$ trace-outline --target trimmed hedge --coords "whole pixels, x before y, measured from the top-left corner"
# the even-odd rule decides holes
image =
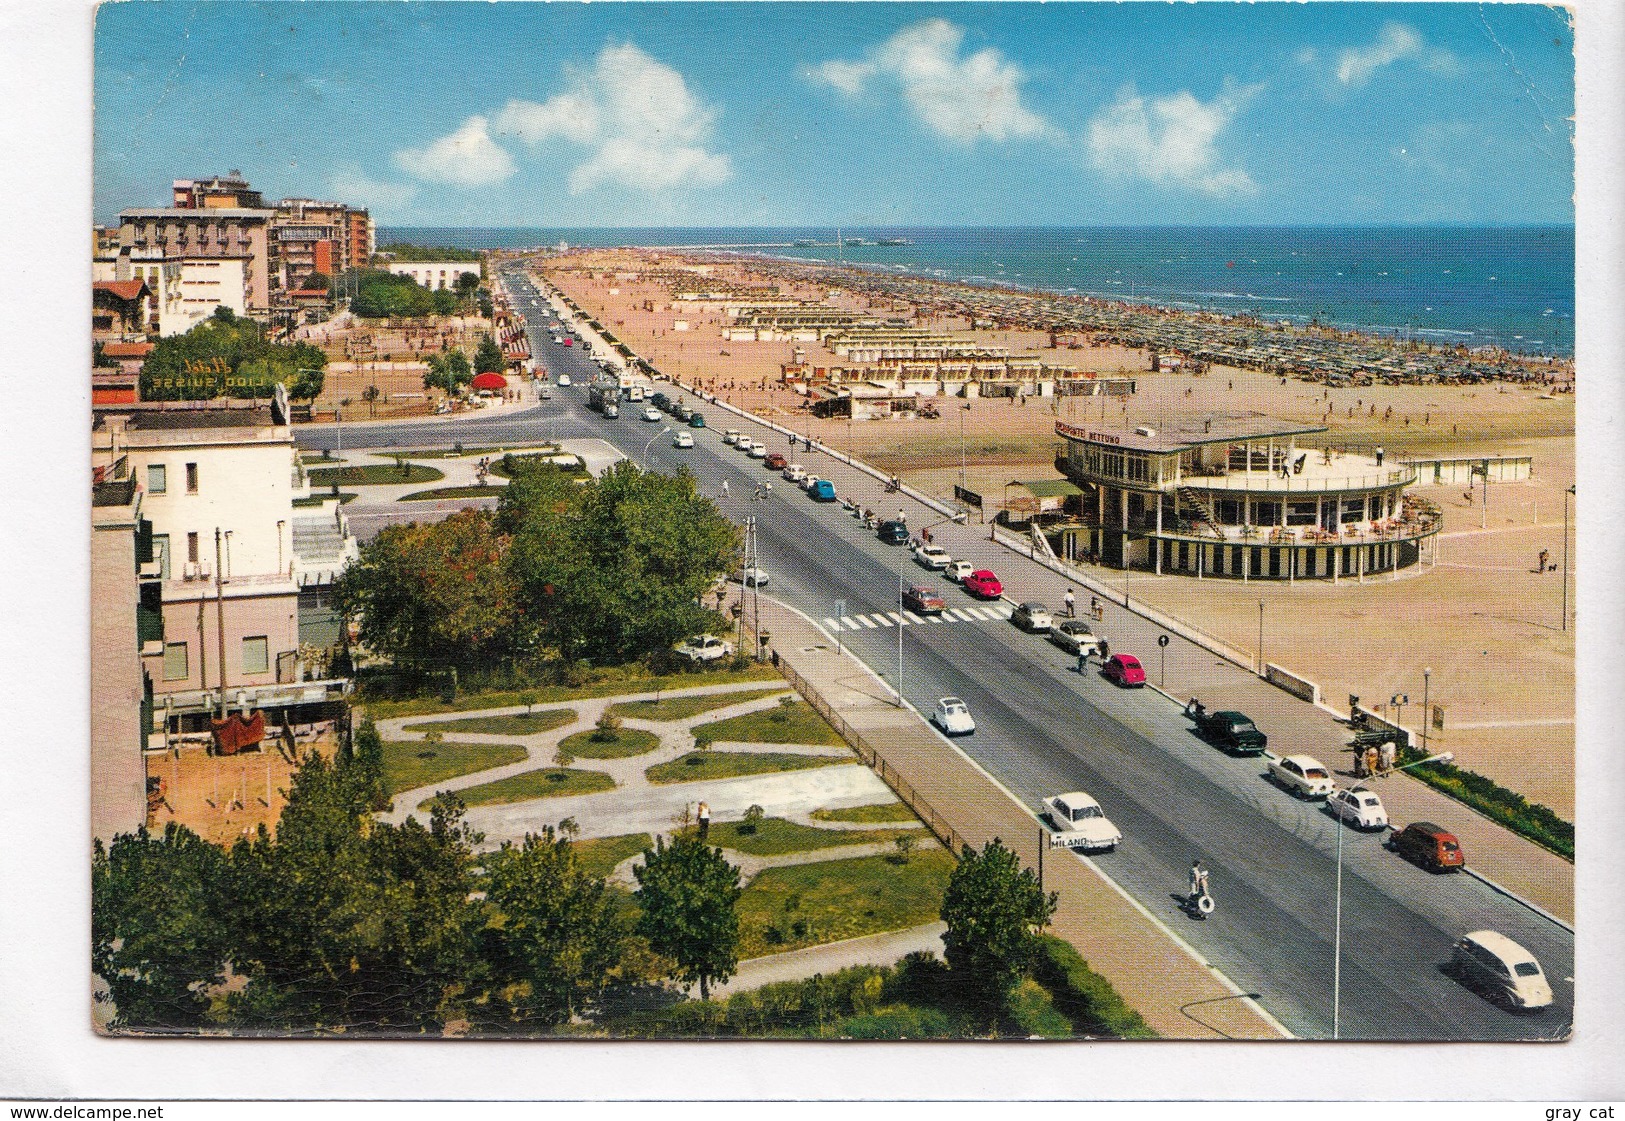
[[[1159,1038],[1138,1013],[1124,1003],[1121,997],[1105,978],[1094,972],[1070,944],[1052,935],[1043,935],[1041,952],[1034,965],[1033,977],[1051,993],[1054,1006],[1071,1020],[1077,1033],[1082,1036],[1139,1039]]]
[[[1523,795],[1502,786],[1487,777],[1445,762],[1436,762],[1412,769],[1408,773],[1481,813],[1500,824],[1571,861],[1575,858],[1574,826],[1543,804],[1529,802]],[[1419,749],[1408,748],[1401,752],[1399,763],[1404,765],[1427,757]]]

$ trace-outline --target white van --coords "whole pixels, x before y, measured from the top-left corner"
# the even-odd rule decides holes
[[[1553,1002],[1552,990],[1538,962],[1531,953],[1506,936],[1491,930],[1469,932],[1453,945],[1451,968],[1463,982],[1484,992],[1492,999],[1516,1009],[1534,1009],[1546,1007]]]

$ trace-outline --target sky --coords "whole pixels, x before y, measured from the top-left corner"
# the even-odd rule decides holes
[[[687,3],[204,3],[155,0],[101,6],[96,17],[94,213],[105,223],[125,207],[167,205],[171,180],[241,170],[269,199],[299,194],[368,207],[380,225],[523,226],[761,226],[1565,224],[1574,221],[1574,36],[1564,9],[1531,4]]]

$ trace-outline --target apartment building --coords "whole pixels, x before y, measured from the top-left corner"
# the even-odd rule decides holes
[[[383,267],[392,273],[409,277],[421,286],[432,291],[454,287],[459,276],[465,272],[472,272],[478,277],[481,273],[481,264],[477,261],[439,261],[435,262],[388,262]]]
[[[275,210],[211,206],[191,208],[135,208],[120,212],[119,257],[129,271],[150,268],[153,258],[181,260],[233,260],[241,262],[243,277],[243,307],[248,315],[262,315],[270,313],[276,291],[271,248],[271,223]]]

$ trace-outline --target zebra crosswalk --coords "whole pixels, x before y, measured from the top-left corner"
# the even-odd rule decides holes
[[[828,633],[856,631],[914,625],[923,626],[961,622],[989,622],[1009,619],[1014,609],[1005,603],[947,608],[942,613],[923,616],[910,611],[891,611],[879,613],[824,617],[821,622]]]

